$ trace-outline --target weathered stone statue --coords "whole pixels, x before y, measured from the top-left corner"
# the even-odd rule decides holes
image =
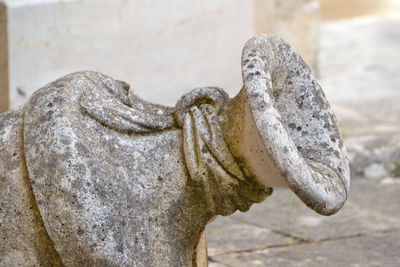
[[[308,206],[324,216],[337,212],[346,200],[349,188],[349,169],[345,151],[335,118],[319,85],[301,58],[281,39],[268,35],[259,35],[246,43],[242,56],[243,88],[237,96],[231,99],[222,89],[213,87],[195,89],[183,96],[173,108],[149,103],[136,96],[128,84],[94,72],[78,72],[63,77],[38,90],[24,107],[0,115],[0,266],[196,266],[196,248],[206,224],[216,215],[228,215],[237,210],[246,211],[254,203],[261,202],[272,193],[272,187],[287,186]]]

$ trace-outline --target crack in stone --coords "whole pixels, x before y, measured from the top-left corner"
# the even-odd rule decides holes
[[[323,239],[311,242],[309,243],[320,243],[330,241],[340,240],[347,239],[357,238],[362,237],[366,237],[371,235],[372,234],[386,234],[391,233],[400,232],[400,228],[396,228],[392,229],[388,229],[377,231],[372,232],[368,233],[360,233],[352,235],[342,236],[334,237],[330,237]]]
[[[232,267],[234,266],[224,263],[223,263],[215,259],[211,256],[208,256],[208,261],[213,263],[217,263],[223,266]]]
[[[247,253],[265,250],[267,249],[276,248],[287,247],[302,244],[308,243],[299,241],[298,242],[292,243],[286,243],[274,245],[272,245],[261,247],[256,248],[244,249],[228,251],[221,253],[220,253],[213,255],[213,257],[217,256],[233,254],[240,253]],[[312,242],[307,242],[310,243]]]
[[[292,242],[273,245],[255,248],[234,250],[216,254],[212,257],[231,254],[242,253],[247,253],[260,251],[268,249],[295,246],[299,245],[315,243],[324,243],[324,242],[340,240],[357,238],[369,236],[375,234],[386,234],[391,233],[400,232],[400,228],[388,229],[366,233],[360,233],[352,235],[333,237],[329,237],[324,239],[316,240],[303,238],[294,236],[290,234],[277,230],[273,230],[259,225],[254,223],[248,222],[244,220],[233,218],[237,221],[256,226],[257,227],[267,229],[273,232],[286,237],[290,237],[298,241]],[[213,261],[219,263],[221,262],[216,261],[209,256],[210,261]]]
[[[304,238],[296,235],[290,234],[280,230],[268,228],[258,224],[257,223],[249,222],[245,220],[237,218],[231,218],[239,222],[255,226],[259,228],[266,229],[274,233],[282,236],[291,238],[299,242],[305,243],[309,243],[314,242],[314,240],[309,238]]]

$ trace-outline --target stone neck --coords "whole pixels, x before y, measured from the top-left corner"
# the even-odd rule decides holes
[[[256,126],[247,98],[246,92],[243,88],[237,96],[229,100],[221,112],[220,121],[225,140],[227,143],[234,157],[241,161],[242,165],[245,169],[244,171],[252,174],[259,183],[267,187],[289,187],[286,179],[277,168],[273,159],[266,150]]]

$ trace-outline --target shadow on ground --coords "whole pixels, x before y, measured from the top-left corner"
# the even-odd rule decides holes
[[[219,217],[207,227],[206,235],[208,244],[210,267],[228,266],[302,266],[314,267],[321,266],[330,267],[345,266],[362,267],[377,266],[399,266],[400,260],[400,193],[400,179],[387,179],[379,180],[355,179],[352,185],[352,191],[349,199],[341,211],[331,217],[324,217],[307,208],[290,190],[276,190],[272,196],[263,203],[254,205],[249,212],[245,213],[238,212],[229,217]]]

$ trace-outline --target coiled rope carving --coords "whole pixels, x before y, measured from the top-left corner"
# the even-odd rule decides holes
[[[229,215],[238,209],[242,211],[248,210],[251,204],[255,202],[261,202],[272,193],[272,188],[267,189],[257,184],[251,175],[246,176],[232,154],[224,138],[222,130],[219,123],[219,114],[229,97],[226,92],[219,88],[213,87],[197,88],[183,96],[178,102],[176,106],[176,119],[178,124],[183,130],[183,145],[186,163],[190,176],[196,187],[200,187],[204,193],[209,207],[212,212],[222,215]]]

